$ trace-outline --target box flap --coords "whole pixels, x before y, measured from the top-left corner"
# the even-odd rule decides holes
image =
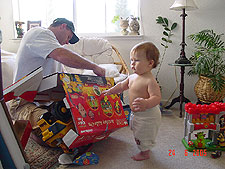
[[[5,89],[3,91],[4,99],[6,102],[17,97],[20,97],[28,101],[30,101],[32,102],[37,93],[37,90],[41,82],[43,77],[43,72],[42,74],[43,69],[44,68],[40,67],[38,68],[11,85]]]
[[[92,134],[86,135],[81,135],[83,136],[77,135],[75,131],[71,129],[63,138],[63,141],[69,149],[71,149],[82,146],[87,145],[91,143],[93,143],[103,140],[109,136],[114,130],[105,132]]]
[[[54,73],[54,74],[44,77],[40,84],[39,89],[38,87],[38,92],[34,100],[37,101],[41,102],[42,101],[46,102],[51,101],[61,101],[65,97],[65,93],[63,87],[62,88],[62,83],[59,79],[58,77],[59,75],[58,73]]]
[[[14,126],[15,131],[22,145],[23,149],[25,149],[27,143],[31,133],[32,129],[32,127],[30,121],[26,120],[16,120],[13,126]]]

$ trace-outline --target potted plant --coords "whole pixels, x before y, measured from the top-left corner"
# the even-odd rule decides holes
[[[217,101],[221,101],[225,96],[225,61],[224,52],[225,54],[224,41],[220,38],[225,34],[217,34],[212,30],[206,29],[188,36],[195,44],[195,50],[193,54],[190,59],[193,65],[187,75],[198,75],[199,79],[195,86],[195,91],[196,95],[200,101],[204,102],[209,103]]]
[[[171,22],[171,27],[170,24],[170,23],[168,19],[169,18],[158,16],[156,20],[156,23],[161,25],[163,28],[163,33],[162,31],[163,37],[160,39],[162,40],[161,45],[163,47],[163,51],[161,55],[161,60],[160,60],[156,75],[156,79],[158,83],[158,77],[162,64],[163,63],[166,52],[169,46],[169,44],[173,44],[172,43],[171,37],[175,34],[173,34],[174,29],[177,27],[177,23],[176,22],[172,23]]]

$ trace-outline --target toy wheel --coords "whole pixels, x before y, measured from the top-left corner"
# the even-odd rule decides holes
[[[63,101],[60,101],[53,103],[52,109],[51,110],[51,114],[58,120],[62,120],[60,121],[66,122],[71,119],[71,113],[70,109],[67,109]]]

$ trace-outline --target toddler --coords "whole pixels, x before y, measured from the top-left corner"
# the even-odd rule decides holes
[[[140,161],[145,160],[150,158],[150,149],[155,143],[155,141],[161,121],[161,112],[159,108],[159,104],[161,99],[161,95],[160,88],[156,80],[151,71],[151,70],[157,66],[159,58],[159,51],[153,43],[149,42],[142,42],[133,47],[130,53],[130,58],[131,62],[130,66],[134,73],[134,74],[129,75],[127,79],[119,83],[110,89],[103,91],[103,95],[109,95],[119,93],[121,93],[125,90],[129,89],[129,101],[130,107],[132,111],[130,118],[130,127],[133,132],[136,143],[140,151],[139,153],[131,157],[134,160]]]

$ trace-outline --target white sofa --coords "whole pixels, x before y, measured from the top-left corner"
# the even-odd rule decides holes
[[[13,83],[13,79],[15,70],[15,65],[16,55],[15,53],[11,53],[4,50],[1,50],[1,59],[2,73],[3,89],[4,89],[9,86]]]

